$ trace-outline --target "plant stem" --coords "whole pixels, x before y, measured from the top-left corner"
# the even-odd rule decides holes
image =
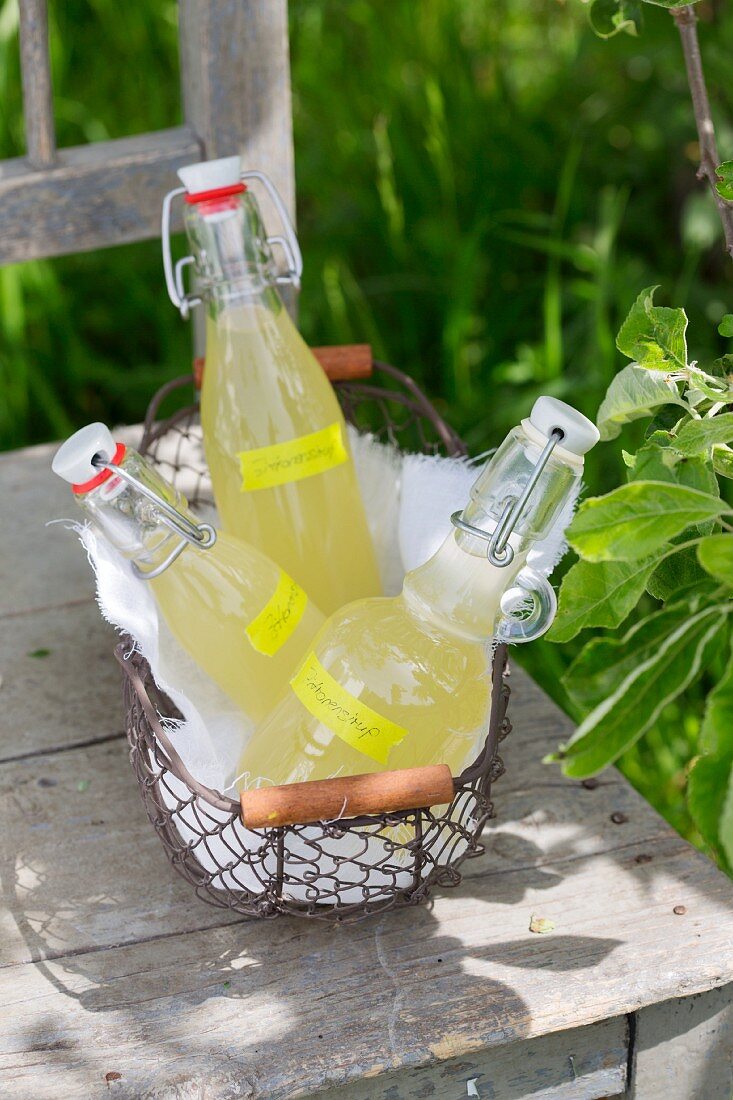
[[[697,17],[694,9],[691,5],[670,9],[681,38],[697,131],[700,151],[700,163],[697,173],[699,179],[707,179],[717,205],[724,231],[726,250],[733,259],[733,206],[716,191],[717,169],[720,163],[706,83],[703,70],[697,31]]]

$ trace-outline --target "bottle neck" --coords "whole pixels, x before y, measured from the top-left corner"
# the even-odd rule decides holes
[[[495,634],[501,611],[501,599],[526,565],[529,552],[539,540],[547,536],[582,473],[582,461],[557,455],[546,463],[520,513],[513,518],[507,544],[513,553],[506,565],[495,565],[488,558],[488,540],[460,529],[451,532],[433,558],[405,578],[403,593],[408,606],[421,616],[441,623],[444,628],[477,639],[488,639]],[[532,439],[522,426],[513,430],[481,472],[470,490],[470,499],[462,513],[462,521],[490,536],[516,503],[533,477],[544,442]]]
[[[122,478],[114,474],[94,489],[77,496],[77,501],[94,526],[120,554],[137,565],[142,572],[148,573],[161,567],[181,542],[181,536],[162,521],[160,512],[155,503]],[[166,481],[134,450],[128,449],[120,465],[159,497],[171,504],[186,518],[194,523],[198,522],[189,509],[185,498]]]
[[[479,642],[485,642],[494,636],[501,608],[501,598],[525,564],[529,547],[513,536],[511,542],[515,553],[512,562],[503,568],[492,565],[487,558],[487,542],[458,531],[449,534],[439,549],[428,562],[406,575],[402,595],[409,609],[419,619],[426,620],[446,632]]]
[[[206,200],[190,206],[186,209],[185,225],[194,260],[198,289],[216,311],[230,303],[263,298],[272,308],[274,302],[280,300],[276,287],[276,267],[256,199],[248,192],[219,199]]]

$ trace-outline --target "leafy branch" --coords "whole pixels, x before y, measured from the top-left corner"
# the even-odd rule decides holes
[[[679,31],[697,131],[700,154],[700,161],[697,173],[698,179],[707,179],[716,203],[723,228],[726,250],[733,259],[733,161],[720,162],[697,32],[697,17],[694,6],[699,0],[683,5],[674,4],[674,0],[593,0],[590,7],[590,23],[600,37],[608,38],[622,32],[637,35],[642,27],[642,3],[649,3],[668,9]]]
[[[733,866],[733,639],[733,534],[728,520],[733,510],[721,493],[720,479],[733,479],[733,355],[724,355],[705,369],[688,358],[685,310],[656,306],[652,286],[640,293],[617,336],[617,348],[634,362],[622,369],[613,381],[599,410],[598,423],[604,439],[616,438],[624,424],[646,417],[652,421],[643,444],[634,455],[624,451],[628,483],[604,495],[583,501],[569,529],[567,538],[579,557],[562,582],[557,617],[549,638],[562,643],[588,628],[621,626],[645,594],[662,604],[639,619],[623,637],[597,637],[588,642],[563,677],[564,686],[583,718],[573,737],[552,756],[569,776],[587,777],[613,762],[652,727],[665,707],[704,675],[720,652],[730,653],[727,675],[710,697],[700,738],[700,753],[689,776],[688,804],[698,828],[722,862]],[[723,337],[733,337],[733,315],[725,316],[718,329]]]
[[[693,5],[671,8],[671,13],[680,34],[696,124],[700,151],[700,164],[697,174],[699,179],[707,178],[716,202],[723,227],[727,252],[733,257],[733,204],[725,197],[718,176],[733,180],[733,161],[721,166],[718,152],[697,32],[697,17]]]

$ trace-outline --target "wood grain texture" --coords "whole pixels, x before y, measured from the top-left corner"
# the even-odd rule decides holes
[[[417,1079],[442,1100],[456,1081],[456,1097],[477,1065],[491,1067],[500,1052],[546,1087],[553,1100],[598,1096],[601,1082],[619,1083],[619,1032],[598,1030],[595,1064],[583,1059],[583,1087],[562,1080],[562,1058],[578,1049],[583,1029],[670,1000],[715,990],[733,981],[733,884],[679,838],[613,769],[591,790],[540,764],[545,752],[569,733],[569,722],[526,677],[514,670],[510,711],[515,731],[501,747],[508,773],[495,785],[497,817],[485,834],[486,853],[466,866],[463,886],[438,896],[433,907],[398,912],[346,929],[301,921],[247,922],[201,903],[168,863],[143,811],[119,730],[119,688],[100,671],[96,743],[78,745],[79,711],[60,709],[56,726],[44,712],[63,693],[70,671],[82,677],[99,667],[98,637],[80,610],[78,640],[65,663],[47,666],[48,683],[41,685],[13,666],[13,689],[0,688],[0,730],[4,747],[22,738],[25,759],[0,764],[0,1003],[7,1006],[0,1038],[0,1091],[4,1097],[257,1097],[269,1100],[356,1087],[355,1097],[400,1097],[384,1090]],[[49,576],[43,598],[68,582],[70,565],[47,540],[21,539],[11,545],[10,576]],[[44,498],[48,448],[8,457],[1,468],[39,505]],[[0,625],[32,641],[47,612],[34,590],[25,587]],[[701,1060],[685,1079],[686,1099],[708,1080]],[[12,493],[3,504],[4,530],[24,518]],[[539,936],[528,931],[533,914],[554,921],[555,931]],[[721,1012],[731,1000],[729,988],[721,993]],[[55,591],[57,610],[67,593]]]
[[[3,618],[45,608],[64,606],[91,600],[94,592],[93,576],[87,559],[74,532],[65,528],[83,519],[67,485],[51,472],[51,461],[59,444],[54,443],[0,454],[0,517],[11,517],[4,523],[0,556],[0,630],[7,633],[12,627],[2,622]],[[114,429],[117,437],[134,446],[140,440],[141,428]]]
[[[241,154],[244,168],[264,171],[272,178],[293,218],[295,201],[287,10],[286,0],[179,0],[181,75],[185,118],[202,143],[202,157],[207,159]],[[269,223],[269,211],[265,205],[264,212]]]
[[[575,1030],[526,1042],[511,1043],[504,1047],[447,1060],[425,1068],[409,1072],[389,1073],[327,1092],[330,1100],[466,1100],[468,1083],[473,1082],[477,1096],[499,1100],[593,1100],[626,1095],[628,1048],[628,1030],[626,1019],[617,1018]]]
[[[11,877],[6,883],[5,900],[14,914],[30,913],[41,938],[7,933],[3,941],[2,961],[19,963],[61,952],[81,953],[138,938],[222,923],[221,913],[196,901],[191,889],[171,868],[145,815],[128,761],[126,742],[119,732],[122,715],[117,668],[109,661],[112,671],[109,682],[99,684],[99,708],[107,707],[107,720],[89,744],[80,747],[75,725],[65,725],[63,710],[59,715],[57,748],[0,765],[0,859],[6,868],[43,867],[37,885]],[[653,853],[660,875],[680,843],[624,784],[590,792],[571,784],[550,784],[540,760],[532,754],[515,762],[496,787],[498,818],[485,835],[487,855],[466,865],[466,884],[454,898],[503,896],[505,905],[522,899],[526,874],[541,898],[583,862],[612,855],[633,870],[639,857]],[[23,703],[21,694],[10,690],[3,713],[3,731],[28,726],[24,745],[32,744],[37,715]],[[632,836],[620,834],[609,815],[619,809],[631,814]],[[543,834],[542,846],[535,841],[539,828]],[[114,905],[100,904],[100,899],[113,899]]]
[[[342,777],[334,779],[256,788],[241,792],[242,821],[249,828],[275,827],[395,811],[450,804],[454,792],[451,771],[445,764]]]
[[[109,654],[118,639],[115,630],[102,620],[95,602],[87,599],[81,602],[46,608],[0,621],[1,725],[12,720],[12,736],[0,736],[0,761],[59,747],[85,743],[124,732],[124,717],[121,707],[111,708],[111,700],[119,700],[119,671],[110,665]],[[76,539],[75,551],[90,573],[89,563],[81,546]]]
[[[367,344],[355,344],[338,346],[316,347],[311,349],[314,355],[331,381],[340,381],[361,380],[370,378],[373,370],[373,359],[371,346]]]
[[[54,166],[37,173],[24,158],[0,162],[0,264],[101,248],[159,236],[161,207],[164,195],[176,185],[176,168],[201,158],[201,145],[188,126],[132,137],[59,150]]]
[[[689,997],[675,999],[641,1010],[636,1023],[633,1082],[629,1100],[669,1100],[678,1097],[682,1100],[729,1100],[733,1095],[733,988],[728,986]]]
[[[19,7],[19,22],[21,65],[27,160],[35,168],[49,167],[55,161],[55,135],[49,50],[47,0],[21,0]]]

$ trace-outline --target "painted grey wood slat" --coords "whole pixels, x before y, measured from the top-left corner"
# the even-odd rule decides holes
[[[286,0],[179,0],[182,88],[186,125],[165,131],[54,152],[46,9],[42,0],[23,0],[23,67],[28,136],[28,157],[0,162],[0,264],[89,250],[158,236],[161,204],[165,192],[175,185],[175,169],[191,161],[239,152],[247,166],[262,169],[271,176],[290,211],[294,213],[294,173]],[[263,202],[265,218],[272,224],[267,202]]]
[[[638,1013],[633,1062],[633,1086],[630,1090],[628,1100],[708,1100],[729,1100],[733,1095],[733,985],[729,985],[684,998],[675,998],[646,1008]]]
[[[206,159],[241,153],[248,167],[263,170],[271,176],[292,215],[294,211],[294,179],[289,54],[287,28],[287,0],[180,0],[181,71],[185,118],[200,138]]]
[[[179,0],[181,79],[185,120],[201,139],[205,159],[241,154],[245,168],[263,170],[272,178],[294,221],[295,195],[287,7],[287,0]],[[194,354],[203,355],[205,342],[203,309],[193,312]],[[290,288],[282,288],[282,296],[291,315],[296,316],[296,293]],[[271,232],[280,232],[273,221],[267,198],[262,202],[264,218]]]
[[[48,33],[47,0],[20,0],[20,45],[27,158],[34,168],[44,168],[54,163],[56,150]]]
[[[201,144],[188,126],[115,140],[59,150],[55,167],[36,173],[24,157],[0,163],[0,264],[85,251],[159,236],[162,197],[175,183],[175,169],[200,158]]]
[[[510,1043],[505,1046],[475,1052],[420,1068],[383,1074],[371,1079],[367,1076],[352,1084],[311,1094],[308,1100],[324,1097],[328,1100],[464,1100],[472,1095],[484,1100],[597,1100],[626,1095],[628,1051],[628,1026],[625,1018],[618,1017],[584,1027],[541,1037],[533,1041]]]

